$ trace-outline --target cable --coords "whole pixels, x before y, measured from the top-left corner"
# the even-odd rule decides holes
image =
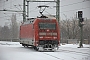
[[[90,1],[90,0],[86,0],[79,2],[66,5],[60,6],[61,7],[72,5],[85,2],[88,1]],[[46,4],[45,5],[51,4],[51,2]],[[10,2],[16,1],[14,0]],[[10,3],[11,2],[7,3],[10,4]],[[6,3],[5,5],[7,5]],[[64,0],[64,1],[65,1],[66,0]],[[0,7],[1,7],[1,6],[0,5]]]
[[[21,6],[23,6],[19,4],[20,9],[22,10]]]
[[[61,6],[59,7],[63,7],[73,5],[85,2],[90,1],[90,0],[85,0],[83,1],[74,3]],[[52,6],[55,7],[57,6]]]
[[[38,8],[36,6],[35,8],[29,11],[30,12],[34,11]]]
[[[61,7],[68,6],[81,3],[88,1],[90,1],[90,0],[86,0],[79,2],[66,5],[60,6]],[[80,10],[78,9],[73,9],[75,10],[63,11],[64,12],[68,12],[76,10]],[[87,8],[79,8],[81,9],[85,9],[90,8],[90,7],[85,7]],[[36,10],[36,8],[30,11],[31,12],[33,11]],[[46,4],[45,5],[51,4],[51,2]],[[12,1],[11,2],[16,1],[14,0]],[[7,5],[6,3],[5,5]],[[53,9],[52,7],[51,9]],[[60,13],[62,13],[61,11]],[[9,2],[9,3],[10,3],[10,2]]]
[[[21,10],[15,6],[17,5],[13,5],[19,10]],[[36,10],[36,8],[30,11],[31,12],[34,10]],[[21,6],[20,8],[22,9]],[[11,2],[13,2],[12,0]],[[48,4],[50,4],[49,2]],[[47,5],[46,3],[45,5]],[[9,1],[9,3],[10,3],[10,2]],[[6,5],[7,5],[7,4],[6,3]],[[19,6],[20,6],[20,5],[19,4]]]
[[[60,12],[61,13],[66,12],[77,11],[75,10],[85,9],[90,8],[90,7],[86,7],[84,8],[83,8],[71,10]]]
[[[49,13],[50,12],[44,11],[50,15],[53,15]]]
[[[34,11],[38,8],[36,6],[35,8],[29,11],[30,12]],[[47,5],[51,4],[51,2],[49,3],[43,5]]]
[[[83,0],[82,2],[74,3],[68,5],[60,6],[62,7],[71,5],[80,3],[84,2]],[[47,5],[51,3],[51,2],[47,4],[44,5]],[[11,1],[12,2],[15,0]],[[9,1],[9,3],[10,3],[10,2]]]
[[[19,10],[21,11],[23,11],[16,6],[18,5],[13,5]]]
[[[1,17],[0,18],[5,18],[4,17],[6,18],[11,16],[3,16]],[[1,20],[2,20],[3,19],[1,19]]]
[[[81,3],[85,2],[90,1],[90,0],[88,0],[84,1],[86,0],[79,2],[66,5],[60,6],[61,7],[69,6],[72,5]]]
[[[66,5],[62,6],[59,7],[62,7],[72,5],[85,2],[88,1],[90,1],[90,0],[85,0],[80,2],[79,2]],[[84,8],[77,9],[66,11],[60,12],[60,13],[73,11],[77,10],[90,8],[90,7],[86,7]],[[51,9],[53,9],[52,7]]]
[[[8,4],[5,4],[4,6],[13,2],[13,1],[17,1],[15,0],[11,1],[6,3]],[[7,1],[2,1],[5,3]],[[1,6],[0,5],[0,7],[1,7]]]
[[[12,14],[13,13],[2,13],[6,15],[7,16],[4,16],[0,17],[1,18],[7,17],[11,17]],[[21,13],[17,13],[15,14],[19,14]],[[11,14],[10,16],[7,14]]]
[[[51,4],[51,2],[44,5],[48,5]],[[52,3],[54,3],[52,2]]]
[[[60,6],[61,7],[73,5],[85,2],[90,1],[90,0],[85,0],[80,2],[79,2],[66,5]],[[50,4],[48,3],[49,4],[44,4],[46,5]],[[64,0],[64,1],[65,1],[66,0]],[[61,1],[60,0],[60,2],[61,2]],[[50,3],[51,5],[51,2]],[[54,7],[55,7],[55,6],[54,5]]]
[[[17,0],[13,0],[13,1],[2,1],[6,4],[4,4],[4,7],[6,6],[7,5]],[[10,6],[6,8],[8,8],[12,8]],[[4,2],[8,2],[6,3]],[[1,7],[1,6],[0,5],[0,7]],[[21,8],[21,7],[20,6],[20,8]],[[3,9],[6,9],[4,8]]]

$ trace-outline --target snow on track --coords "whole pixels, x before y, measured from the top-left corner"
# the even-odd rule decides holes
[[[18,43],[20,42],[8,42],[0,41],[0,60],[90,60],[90,52],[89,54],[90,50],[90,45],[85,45],[84,43],[84,48],[78,48],[77,49],[78,45],[74,44],[75,45],[71,44],[62,45],[58,48],[60,49],[55,52],[41,52],[35,51],[32,47],[26,48],[28,47],[24,47],[20,44]]]

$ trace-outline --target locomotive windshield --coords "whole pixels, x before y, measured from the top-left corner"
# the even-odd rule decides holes
[[[39,28],[42,29],[56,29],[56,24],[54,23],[39,23]]]

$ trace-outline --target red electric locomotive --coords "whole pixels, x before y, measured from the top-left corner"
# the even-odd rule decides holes
[[[25,22],[20,26],[20,43],[24,46],[32,46],[37,50],[55,50],[56,47],[57,49],[60,43],[60,32],[58,22],[57,23],[56,19],[44,18],[35,18],[37,19],[32,19]]]

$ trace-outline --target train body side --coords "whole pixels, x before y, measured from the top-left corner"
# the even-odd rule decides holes
[[[34,44],[34,33],[33,24],[24,24],[26,25],[21,25],[20,28],[20,43],[23,45],[27,45],[28,46],[29,45],[33,46]]]

